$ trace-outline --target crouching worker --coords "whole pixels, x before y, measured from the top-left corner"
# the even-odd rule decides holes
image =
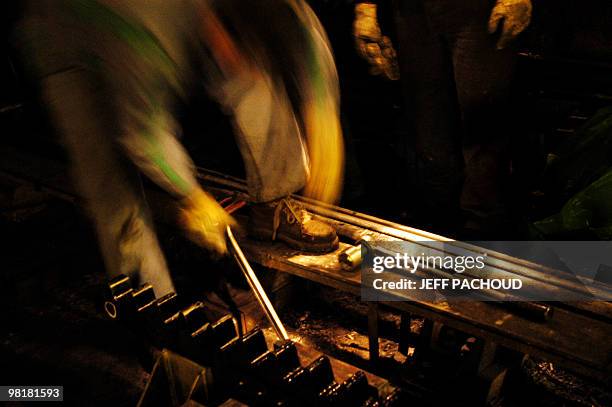
[[[157,239],[139,176],[143,173],[175,198],[181,207],[178,222],[192,240],[215,253],[226,254],[225,227],[236,222],[196,181],[194,163],[178,140],[179,130],[172,112],[174,103],[192,89],[203,86],[233,118],[235,137],[245,163],[251,206],[249,232],[255,237],[282,241],[301,250],[320,252],[333,250],[339,244],[334,228],[313,218],[289,195],[300,191],[305,195],[328,202],[336,201],[341,186],[343,163],[343,148],[338,116],[338,88],[336,71],[327,39],[316,17],[304,2],[289,0],[264,0],[259,2],[196,0],[41,0],[33,1],[21,28],[24,50],[41,85],[42,95],[71,159],[75,183],[93,221],[109,276],[128,275],[137,283],[151,282],[158,297],[175,290]]]

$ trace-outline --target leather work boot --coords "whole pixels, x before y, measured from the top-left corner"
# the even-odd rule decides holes
[[[271,202],[251,205],[249,228],[249,234],[255,238],[271,240],[280,240],[292,247],[300,250],[312,252],[329,252],[338,248],[339,240],[333,227],[323,222],[312,219],[311,215],[296,201],[290,198],[282,198]]]

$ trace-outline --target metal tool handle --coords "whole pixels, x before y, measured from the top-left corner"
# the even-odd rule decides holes
[[[282,323],[259,281],[253,270],[237,242],[231,230],[230,226],[226,226],[226,233],[230,250],[233,256],[240,267],[248,283],[255,295],[260,305],[263,309],[272,326],[281,340],[288,340],[289,337]]]

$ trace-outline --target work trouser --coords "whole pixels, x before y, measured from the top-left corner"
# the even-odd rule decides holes
[[[487,33],[487,24],[493,4],[491,0],[395,0],[395,18],[399,43],[399,59],[403,91],[415,128],[415,143],[420,162],[422,184],[424,188],[422,198],[428,209],[429,225],[444,230],[460,217],[459,208],[476,224],[467,225],[478,228],[488,225],[492,227],[504,217],[503,193],[505,186],[504,181],[509,171],[509,160],[507,155],[508,129],[510,121],[507,107],[510,83],[515,63],[514,52],[510,49],[496,50],[498,36]]]
[[[147,81],[138,80],[138,75],[147,76],[147,66],[140,67],[136,61],[120,60],[122,53],[115,56],[115,69],[97,70],[82,62],[79,50],[70,46],[76,34],[50,20],[42,21],[38,18],[25,28],[38,28],[43,38],[30,39],[29,49],[38,66],[37,72],[45,101],[70,157],[72,172],[78,192],[94,223],[106,269],[110,278],[124,273],[131,277],[135,286],[148,281],[158,297],[175,290],[155,232],[153,222],[143,191],[139,172],[143,172],[176,196],[181,189],[172,187],[167,179],[155,179],[162,171],[148,169],[156,163],[143,157],[152,139],[167,159],[164,164],[174,166],[174,173],[180,173],[189,190],[195,186],[192,161],[175,137],[179,131],[167,110],[155,118],[159,123],[150,137],[126,137],[125,128],[140,128],[125,122],[125,109],[136,109],[135,117],[140,116],[139,101],[146,92],[138,91]],[[249,192],[253,201],[262,202],[273,200],[296,192],[305,185],[307,174],[307,158],[294,111],[282,82],[272,80],[270,73],[254,64],[249,72],[217,78],[210,88],[211,93],[234,119],[235,136],[245,163]],[[161,15],[160,20],[165,28],[174,26]],[[114,50],[105,43],[105,51]],[[190,77],[186,72],[181,79]]]

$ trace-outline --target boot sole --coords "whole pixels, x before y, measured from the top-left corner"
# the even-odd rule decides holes
[[[339,238],[336,236],[333,242],[306,242],[295,239],[282,233],[278,233],[275,240],[283,242],[292,248],[307,252],[324,253],[328,253],[336,250],[339,246]],[[257,239],[272,241],[272,234],[269,230],[253,228],[249,230],[249,235]]]

